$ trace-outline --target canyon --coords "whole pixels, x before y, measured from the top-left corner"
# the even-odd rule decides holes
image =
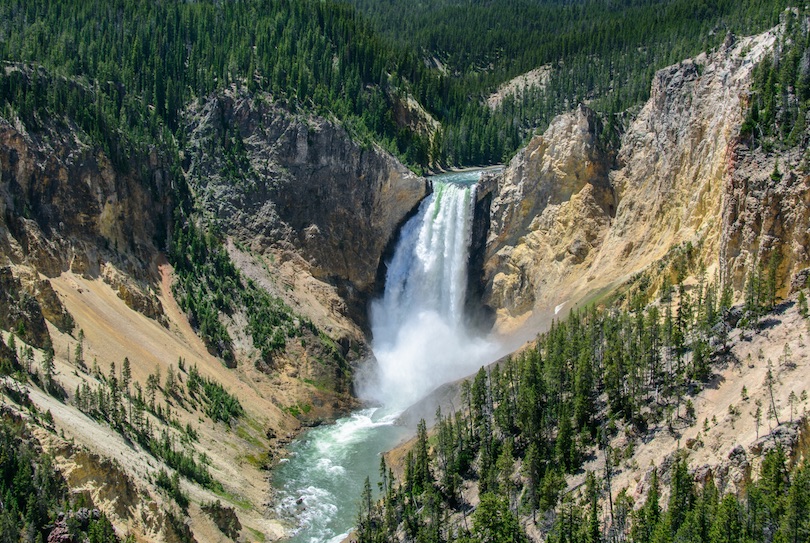
[[[333,119],[290,110],[267,94],[235,85],[189,104],[183,116],[184,147],[177,171],[168,152],[143,148],[117,165],[69,120],[33,132],[13,118],[0,120],[0,346],[32,347],[32,365],[39,368],[53,349],[55,379],[65,392],[61,400],[35,384],[16,385],[4,377],[4,409],[32,420],[47,411],[53,422],[36,427],[35,437],[54,458],[72,491],[87,493],[120,532],[141,541],[186,541],[209,541],[282,539],[286,527],[273,516],[267,469],[279,461],[285,447],[307,427],[327,423],[359,406],[353,376],[371,356],[368,304],[380,297],[399,233],[434,188],[429,180],[413,173],[379,146],[359,139]],[[603,137],[603,120],[585,104],[557,117],[500,171],[484,173],[474,193],[465,308],[472,327],[518,346],[573,309],[600,302],[646,276],[653,292],[676,278],[673,257],[687,250],[704,263],[706,276],[727,279],[740,302],[750,270],[778,254],[779,298],[790,300],[805,287],[810,259],[810,178],[801,144],[781,154],[766,152],[741,134],[754,66],[774,50],[779,29],[749,38],[728,37],[721,48],[656,72],[648,101],[634,114],[625,115],[618,146]],[[186,523],[179,527],[165,511],[175,507],[154,480],[159,460],[112,428],[77,409],[73,392],[85,384],[104,387],[128,358],[134,382],[147,383],[151,376],[171,374],[187,386],[191,368],[238,397],[246,415],[231,421],[217,421],[187,392],[174,393],[158,379],[170,425],[149,414],[154,424],[180,439],[178,428],[190,427],[199,439],[188,445],[193,457],[203,457],[222,489],[214,490],[185,479],[179,484],[191,499]],[[177,298],[173,266],[166,257],[177,235],[173,213],[187,197],[195,220],[214,230],[240,277],[283,303],[302,332],[266,361],[248,330],[249,312],[244,306],[217,315],[233,339],[234,361],[226,363],[206,343]],[[741,361],[763,353],[755,367],[723,368],[723,385],[696,404],[698,420],[720,417],[721,422],[696,461],[729,472],[728,453],[739,441],[747,451],[760,436],[749,423],[738,429],[722,416],[745,381],[761,382],[765,358],[775,359],[788,343],[796,359],[806,361],[806,322],[792,308],[772,330],[748,339],[735,331],[733,350]],[[642,471],[629,467],[661,462],[679,447],[677,440],[661,435],[627,459],[622,482],[644,489]],[[777,395],[784,406],[790,393],[810,388],[809,372],[785,368]],[[9,399],[13,387],[22,387],[35,411]],[[764,387],[752,386],[751,398],[765,398]],[[458,403],[458,389],[444,392]],[[432,414],[435,397],[422,410]],[[691,429],[683,439],[699,439]],[[690,285],[699,278],[680,277]]]

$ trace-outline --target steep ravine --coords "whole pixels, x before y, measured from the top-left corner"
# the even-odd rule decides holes
[[[282,529],[265,515],[268,488],[265,468],[273,463],[279,450],[306,425],[331,420],[355,404],[346,391],[328,390],[317,377],[331,367],[322,361],[335,350],[352,365],[367,356],[364,332],[365,304],[377,290],[382,258],[399,228],[430,190],[429,185],[375,145],[361,145],[336,123],[315,116],[295,114],[233,90],[207,99],[199,110],[187,111],[189,137],[183,161],[198,225],[211,226],[242,276],[288,305],[304,334],[289,341],[271,369],[259,367],[256,350],[245,331],[248,317],[240,309],[216,316],[234,336],[235,367],[228,368],[210,352],[172,292],[173,270],[162,250],[172,243],[177,179],[170,176],[170,155],[158,148],[134,150],[127,165],[115,164],[69,118],[30,131],[17,119],[0,119],[0,323],[3,361],[11,356],[4,345],[13,341],[21,358],[30,344],[29,382],[3,394],[1,403],[40,426],[36,438],[54,455],[72,490],[84,492],[108,515],[120,534],[132,533],[138,541],[223,540],[281,537]],[[178,447],[203,463],[222,489],[215,492],[181,476],[179,487],[191,500],[186,524],[178,524],[162,511],[176,509],[175,501],[156,485],[156,474],[167,465],[140,445],[129,430],[115,430],[102,413],[89,416],[77,407],[77,388],[105,389],[120,378],[124,359],[130,363],[131,379],[160,409],[139,416],[149,419],[156,438],[167,432]],[[245,413],[227,423],[212,418],[203,393],[187,388],[191,368],[239,399]],[[54,351],[55,396],[42,391],[44,361],[50,345]],[[36,421],[46,411],[54,422],[49,425]],[[121,492],[110,494],[110,480]],[[154,390],[146,386],[157,375]]]

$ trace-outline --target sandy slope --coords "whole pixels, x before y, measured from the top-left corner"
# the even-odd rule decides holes
[[[56,379],[71,396],[82,380],[98,386],[98,382],[92,374],[93,365],[97,364],[102,374],[107,375],[112,361],[119,372],[125,356],[131,361],[133,380],[145,384],[148,375],[159,369],[164,379],[170,364],[184,383],[187,375],[178,369],[178,358],[184,358],[186,368],[196,365],[203,376],[212,377],[239,398],[248,415],[231,427],[221,423],[213,424],[203,413],[173,399],[168,403],[183,425],[191,424],[200,436],[195,448],[210,458],[212,475],[224,485],[227,494],[219,496],[183,479],[183,487],[194,502],[190,510],[191,527],[198,541],[218,541],[224,537],[199,508],[200,503],[219,499],[226,505],[234,506],[243,525],[242,535],[249,539],[258,537],[251,529],[273,541],[283,534],[282,526],[266,517],[269,488],[266,473],[259,468],[272,457],[273,452],[300,427],[299,422],[283,411],[283,407],[296,404],[295,387],[285,375],[266,376],[247,363],[231,371],[208,353],[171,296],[170,285],[171,268],[164,262],[160,266],[162,280],[160,296],[169,324],[168,328],[128,308],[110,287],[99,279],[89,279],[69,272],[51,281],[62,302],[77,322],[72,338],[49,326],[56,354]],[[63,434],[65,439],[42,432],[68,477],[73,472],[82,473],[82,484],[112,516],[116,527],[123,533],[130,531],[143,541],[162,541],[163,537],[156,526],[150,526],[159,515],[156,505],[169,501],[157,492],[149,480],[162,464],[138,446],[127,441],[107,426],[94,421],[69,404],[65,404],[29,385],[29,395],[40,411],[51,410],[57,434]],[[130,477],[133,485],[148,494],[122,506],[104,499],[104,488],[110,484],[104,473],[87,474],[97,468],[82,466],[75,452],[81,448],[119,463]],[[83,372],[72,363],[79,329],[84,331],[84,357],[90,372]],[[164,403],[164,394],[157,392],[158,403]],[[39,364],[42,355],[37,352],[35,364]]]
[[[752,333],[736,329],[731,335],[732,353],[727,364],[715,368],[715,376],[706,388],[693,398],[697,421],[691,425],[684,420],[675,421],[673,433],[664,426],[653,428],[645,439],[635,441],[632,454],[621,462],[612,481],[614,495],[624,488],[637,500],[646,494],[646,477],[652,465],[660,466],[668,456],[680,448],[686,451],[690,468],[695,469],[705,466],[714,467],[728,462],[730,452],[740,445],[755,467],[760,460],[750,446],[776,426],[776,421],[768,417],[769,393],[765,383],[769,360],[777,380],[773,390],[780,424],[791,420],[791,409],[788,399],[792,391],[799,397],[804,390],[810,394],[810,320],[800,317],[794,303],[789,302],[779,311],[766,317],[763,328]],[[604,456],[601,452],[595,460],[585,465],[584,469],[604,475]],[[794,405],[793,420],[807,414],[810,404],[805,400]],[[627,450],[628,440],[622,434],[610,444],[614,449]],[[754,414],[757,400],[762,404],[761,424],[757,431]],[[584,482],[584,474],[570,480],[569,490]],[[787,361],[784,356],[786,345],[791,355]],[[730,405],[740,414],[730,415]],[[747,392],[747,400],[742,399],[743,386]],[[708,420],[708,432],[704,427],[704,420]],[[727,490],[735,489],[733,480]]]

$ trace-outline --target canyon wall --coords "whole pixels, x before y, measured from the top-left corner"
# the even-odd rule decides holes
[[[179,165],[169,145],[130,145],[122,160],[112,160],[104,145],[68,118],[46,118],[42,108],[30,129],[6,108],[0,127],[0,357],[26,374],[1,401],[4,412],[35,420],[36,412],[49,414],[37,431],[44,450],[53,455],[73,492],[82,492],[110,518],[120,533],[131,533],[140,541],[243,539],[256,532],[278,539],[285,529],[266,514],[269,500],[266,469],[303,426],[330,420],[357,406],[349,390],[352,366],[368,355],[363,328],[366,304],[382,285],[386,258],[400,227],[431,187],[374,144],[362,144],[335,122],[269,104],[267,96],[250,97],[232,88],[188,109]],[[240,291],[233,283],[226,284],[212,314],[232,338],[235,358],[228,367],[206,347],[203,328],[184,301],[165,253],[175,237],[175,212],[191,211],[189,219],[210,232],[202,251],[217,250],[221,241],[252,296],[266,290],[273,310],[284,313],[296,335],[288,337],[269,363],[256,345],[245,308],[233,301]],[[87,396],[99,397],[123,380],[123,362],[128,363],[127,400],[122,388],[115,393],[131,415],[136,391],[151,387],[152,406],[138,408],[156,437],[164,435],[223,486],[219,494],[184,475],[177,484],[192,501],[185,520],[167,513],[177,507],[155,481],[159,469],[178,469],[133,437],[136,421],[118,422],[87,407]],[[244,409],[243,414],[226,421],[215,419],[198,379],[233,395]],[[204,261],[199,281],[220,285],[212,267]],[[112,476],[121,493],[107,493]],[[121,133],[104,134],[129,146]],[[199,382],[191,388],[192,368]]]
[[[114,287],[128,306],[158,320],[162,319],[163,311],[154,289],[157,279],[156,256],[170,234],[172,192],[165,158],[156,151],[135,153],[124,164],[114,165],[103,151],[86,141],[69,122],[54,122],[35,132],[28,132],[21,123],[0,118],[0,266],[4,287],[0,305],[5,308],[0,317],[0,326],[16,332],[34,345],[44,348],[49,342],[44,318],[63,331],[72,331],[72,321],[49,282],[67,271],[88,277],[100,278]]]
[[[710,271],[728,268],[736,290],[742,289],[746,270],[766,260],[777,247],[782,255],[781,275],[788,278],[808,264],[808,175],[799,165],[802,150],[781,157],[782,176],[776,179],[771,176],[777,156],[749,149],[748,142],[740,137],[753,66],[774,47],[775,31],[739,40],[729,37],[719,50],[658,71],[652,83],[651,96],[623,133],[619,149],[614,154],[600,144],[599,126],[592,113],[583,106],[554,120],[543,135],[534,137],[502,173],[483,177],[478,192],[479,203],[489,200],[490,216],[476,221],[490,221],[483,266],[484,303],[497,311],[497,327],[502,333],[527,325],[595,298],[666,256],[673,248],[688,244],[697,249]]]
[[[339,313],[356,323],[365,323],[367,302],[381,288],[383,257],[401,225],[430,189],[427,181],[411,172],[392,156],[374,144],[362,144],[351,138],[344,128],[324,118],[291,113],[271,103],[268,96],[251,97],[238,91],[233,90],[214,97],[188,116],[189,128],[188,175],[197,203],[220,229],[258,254],[273,255],[277,266],[292,265],[300,283],[306,275],[337,290],[332,304],[346,304]]]

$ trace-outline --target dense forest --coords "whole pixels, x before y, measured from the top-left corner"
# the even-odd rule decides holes
[[[740,495],[721,496],[712,481],[701,487],[694,482],[683,457],[674,463],[666,494],[670,495],[668,508],[658,502],[663,489],[654,478],[645,505],[634,512],[632,500],[624,493],[611,503],[609,533],[604,533],[601,512],[610,490],[610,472],[627,451],[610,449],[609,442],[621,431],[638,437],[658,428],[672,433],[699,423],[707,436],[717,421],[697,421],[693,399],[705,387],[718,365],[728,363],[728,336],[735,326],[753,330],[776,304],[778,258],[751,270],[744,306],[732,309],[730,289],[708,281],[694,263],[691,246],[684,246],[674,257],[670,268],[661,271],[665,282],[656,290],[644,275],[603,309],[576,311],[538,338],[534,345],[485,370],[461,386],[462,409],[452,414],[436,413],[437,423],[429,436],[424,421],[420,422],[415,445],[406,456],[402,481],[397,481],[382,461],[378,496],[367,483],[358,520],[358,541],[526,541],[519,516],[543,523],[551,542],[594,542],[606,540],[733,542],[805,541],[810,531],[810,470],[806,461],[790,469],[785,451],[779,450],[765,459],[759,481]],[[592,455],[605,456],[605,474],[588,473],[581,500],[566,490],[566,476],[576,473]],[[463,481],[474,481],[481,501],[467,521],[470,506],[462,495]],[[757,425],[783,418],[771,395],[771,403],[758,407]],[[688,289],[680,280],[690,270],[700,277],[698,284]],[[764,387],[775,385],[775,371],[769,366]],[[781,368],[795,364],[788,352],[778,362]],[[803,294],[800,310],[806,319],[806,298]],[[667,279],[671,273],[678,279],[675,286]]]
[[[481,3],[464,0],[438,0],[430,2],[351,0],[381,33],[444,68],[462,90],[460,94],[475,99],[443,119],[441,158],[452,163],[499,161],[486,137],[491,133],[509,137],[523,138],[535,129],[543,129],[554,116],[584,101],[606,118],[607,138],[615,138],[621,123],[619,114],[647,99],[654,71],[720,45],[728,33],[750,35],[777,24],[780,13],[791,3],[779,0],[714,1],[670,0],[489,0]],[[494,112],[484,111],[480,98],[494,91],[501,83],[540,66],[548,66],[552,73],[544,88],[524,93],[518,100],[507,99]],[[431,96],[416,84],[418,97],[430,104]],[[508,143],[503,145],[504,159],[513,149]]]
[[[316,1],[144,2],[128,0],[100,4],[69,0],[56,2],[40,1],[5,1],[0,8],[0,60],[40,64],[57,75],[75,80],[93,92],[77,107],[80,114],[102,116],[109,125],[105,131],[121,131],[147,143],[175,138],[180,146],[184,136],[177,130],[184,106],[190,100],[203,97],[234,82],[270,92],[291,109],[303,108],[338,117],[355,129],[359,137],[374,137],[416,165],[426,162],[424,142],[414,141],[415,135],[397,128],[390,115],[391,97],[379,83],[405,72],[412,78],[431,77],[412,54],[396,51],[378,38],[349,6]],[[73,98],[43,85],[27,84],[12,72],[3,86],[2,99],[26,119],[34,119],[33,110],[47,106],[47,116],[61,116]]]
[[[408,2],[355,2],[365,17],[346,4],[308,0],[209,2],[148,2],[121,0],[101,4],[77,1],[13,0],[0,4],[0,58],[7,66],[0,78],[0,95],[7,118],[17,114],[34,130],[41,120],[69,116],[123,163],[126,150],[114,143],[122,133],[134,144],[157,144],[182,149],[184,138],[179,122],[187,103],[234,83],[266,91],[291,109],[315,112],[342,120],[358,138],[376,140],[416,168],[432,164],[465,165],[503,162],[537,127],[541,128],[555,115],[581,101],[593,100],[613,128],[613,116],[646,98],[653,70],[719,44],[727,32],[752,33],[774,25],[786,1],[705,2],[701,0],[661,0],[557,2],[432,2],[429,6]],[[507,100],[493,112],[484,103],[484,96],[511,77],[542,65],[554,66],[549,86],[541,92],[526,93],[520,101]],[[434,135],[399,123],[391,112],[407,96],[414,96],[442,125]],[[64,80],[32,76],[12,66],[20,62],[43,67]],[[449,67],[448,71],[429,67],[434,56]]]

